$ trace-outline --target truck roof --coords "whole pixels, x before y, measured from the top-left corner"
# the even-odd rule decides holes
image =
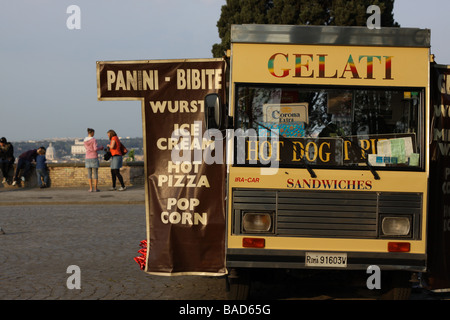
[[[287,25],[269,25],[247,24],[243,25],[231,25],[231,43],[266,43],[289,44],[317,45],[368,46],[407,47],[430,47],[431,32],[429,29],[409,28],[401,28],[395,27],[376,29],[370,29],[366,27],[321,26]]]

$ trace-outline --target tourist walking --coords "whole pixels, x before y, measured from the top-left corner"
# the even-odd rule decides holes
[[[84,140],[84,145],[86,150],[85,161],[85,166],[87,169],[88,174],[89,188],[90,186],[89,192],[96,192],[101,191],[97,188],[98,184],[98,170],[99,166],[98,153],[99,150],[103,150],[105,148],[102,146],[98,146],[97,141],[94,137],[95,133],[95,129],[89,128],[87,130],[88,136]]]
[[[120,173],[120,169],[122,166],[122,160],[123,162],[122,155],[123,157],[122,145],[115,131],[110,129],[107,133],[110,143],[108,146],[110,150],[111,154],[111,167],[110,165],[111,170],[112,180],[112,190],[116,190],[116,180],[117,178],[122,186],[117,190],[122,191],[126,190],[122,175]]]

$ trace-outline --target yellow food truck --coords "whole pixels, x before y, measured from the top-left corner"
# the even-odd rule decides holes
[[[413,280],[420,279],[423,286],[432,290],[450,288],[450,84],[447,66],[436,64],[430,51],[430,29],[267,25],[233,25],[231,29],[231,50],[225,59],[155,60],[97,62],[98,100],[141,100],[143,118],[147,237],[141,244],[140,257],[135,258],[145,272],[156,275],[205,275],[226,277],[232,299],[248,298],[250,284],[255,280],[266,281],[277,271],[288,271],[292,274],[347,272],[369,277],[367,271],[381,272],[381,293],[390,299],[408,298]]]
[[[205,98],[207,128],[233,129],[233,137],[227,144],[226,263],[231,296],[239,299],[248,297],[249,285],[257,270],[270,271],[261,275],[262,281],[275,269],[285,269],[307,272],[311,270],[359,270],[363,273],[371,266],[377,266],[381,271],[383,293],[394,299],[407,298],[411,290],[411,280],[433,269],[431,259],[442,266],[447,259],[444,254],[448,240],[448,207],[432,208],[432,196],[445,192],[443,182],[435,181],[446,172],[441,163],[438,169],[435,156],[447,149],[448,131],[437,123],[436,116],[448,117],[448,107],[441,102],[431,105],[432,88],[431,79],[435,68],[430,51],[430,31],[421,29],[385,28],[374,30],[362,27],[289,26],[282,25],[233,25],[231,31],[230,77],[228,101],[223,101],[214,93]],[[427,285],[443,286],[448,277],[448,272],[442,272],[439,278],[427,278]],[[441,76],[438,91],[446,88],[446,77]],[[444,200],[435,198],[434,204]],[[432,149],[433,141],[439,146]]]

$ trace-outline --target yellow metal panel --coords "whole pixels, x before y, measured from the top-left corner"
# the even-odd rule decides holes
[[[272,175],[260,174],[267,173],[259,168],[250,168],[232,167],[229,176],[229,194],[232,194],[232,188],[276,189],[295,190],[300,191],[305,190],[315,190],[319,191],[326,190],[342,191],[399,192],[412,192],[423,193],[423,200],[421,230],[421,241],[406,241],[411,243],[411,253],[425,253],[426,243],[427,209],[427,172],[399,172],[377,171],[381,179],[376,181],[370,171],[358,170],[314,170],[318,178],[312,179],[306,169],[278,169],[277,173]],[[266,249],[273,249],[339,251],[387,252],[387,243],[393,240],[372,239],[368,240],[358,239],[336,239],[285,237],[266,237]],[[242,236],[233,236],[230,229],[232,215],[229,211],[228,218],[228,248],[242,248]],[[232,209],[232,197],[229,197],[229,210]]]
[[[268,172],[261,168],[232,167],[230,171],[229,180],[230,188],[250,188],[277,189],[300,190],[303,186],[311,190],[364,191],[397,192],[423,192],[425,195],[427,191],[427,174],[424,172],[403,172],[377,171],[381,179],[376,181],[369,169],[365,170],[314,170],[318,178],[312,179],[306,169],[288,169],[280,168],[276,174],[271,175],[263,173]],[[305,178],[309,183],[309,187],[302,183]],[[300,181],[299,185],[296,184]]]
[[[429,48],[368,47],[361,47],[294,45],[255,44],[244,44],[238,43],[233,45],[233,63],[232,70],[233,82],[296,84],[323,85],[386,86],[396,86],[427,87],[428,81]]]

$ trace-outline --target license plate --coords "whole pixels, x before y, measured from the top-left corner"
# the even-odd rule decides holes
[[[311,267],[328,267],[347,268],[347,253],[325,253],[307,252],[305,256],[305,265]]]

